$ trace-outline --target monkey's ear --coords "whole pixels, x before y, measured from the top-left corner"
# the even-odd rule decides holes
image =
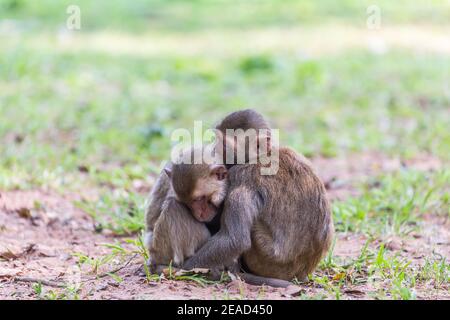
[[[166,173],[169,178],[173,177],[172,176],[172,170],[171,168],[167,168],[167,167],[163,169],[165,173]]]
[[[224,180],[227,176],[227,170],[225,166],[221,165],[213,165],[211,168],[211,175],[214,175],[217,179],[218,180]]]

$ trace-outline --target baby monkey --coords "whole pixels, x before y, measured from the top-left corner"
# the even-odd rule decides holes
[[[161,173],[151,193],[151,199],[146,214],[147,225],[146,244],[149,249],[151,258],[150,265],[154,268],[159,265],[167,265],[171,263],[177,267],[181,267],[185,259],[192,256],[207,240],[211,236],[211,232],[215,233],[219,228],[220,206],[226,195],[226,169],[223,165],[193,164],[179,164],[169,163]],[[176,194],[179,189],[190,190],[193,192]],[[195,149],[191,149],[186,152],[194,154]]]

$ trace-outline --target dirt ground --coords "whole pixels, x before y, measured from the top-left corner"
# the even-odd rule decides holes
[[[56,286],[62,283],[83,283],[77,297],[84,299],[210,299],[235,298],[290,299],[303,294],[314,296],[324,290],[307,284],[284,289],[251,286],[236,280],[223,284],[215,284],[204,287],[191,281],[176,281],[164,279],[147,282],[142,273],[143,258],[138,255],[118,256],[100,267],[97,278],[93,272],[84,266],[81,270],[77,267],[78,257],[73,254],[79,252],[92,258],[105,256],[112,251],[103,244],[119,242],[126,248],[132,249],[131,244],[126,244],[126,238],[115,237],[105,232],[96,232],[93,219],[73,204],[82,196],[75,194],[67,194],[61,195],[51,191],[40,190],[18,191],[0,191],[0,299],[38,299],[39,295],[35,282],[39,280],[44,282],[43,287],[48,291],[64,290]],[[331,200],[344,199],[349,196],[358,194],[356,184],[366,178],[382,172],[388,172],[406,166],[424,170],[436,169],[441,166],[439,160],[425,156],[403,163],[399,160],[373,153],[352,156],[351,158],[313,159],[313,163],[328,189]],[[426,254],[435,250],[450,260],[450,222],[442,218],[424,216],[425,223],[420,234],[416,234],[406,240],[398,238],[388,239],[389,250],[397,251],[419,263]],[[346,258],[356,258],[367,239],[363,235],[353,234],[338,234],[334,255]],[[368,297],[365,290],[370,291],[370,284],[356,289],[346,288],[344,292],[346,298],[359,299]],[[436,293],[426,291],[418,293],[418,298],[432,299],[437,297],[450,299],[449,291]],[[115,270],[123,281],[115,281],[113,277],[102,275]]]

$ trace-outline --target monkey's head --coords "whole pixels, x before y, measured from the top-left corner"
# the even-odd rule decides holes
[[[271,129],[268,123],[261,114],[251,109],[246,109],[231,113],[216,125],[216,134],[215,149],[218,155],[227,166],[229,168],[235,164],[244,163],[248,163],[250,159],[256,159],[261,146],[266,148],[264,149],[270,152],[271,146]],[[243,160],[241,163],[239,159]]]
[[[221,205],[225,198],[227,190],[227,171],[224,165],[192,164],[173,164],[171,169],[166,168],[165,171],[171,179],[173,189],[179,202],[184,204],[189,207],[195,219],[201,222],[208,222],[212,220],[218,212]]]
[[[263,116],[259,113],[251,109],[246,109],[233,112],[228,115],[217,124],[215,128],[225,134],[226,129],[241,129],[245,130],[252,129],[266,129],[270,130],[270,126]]]

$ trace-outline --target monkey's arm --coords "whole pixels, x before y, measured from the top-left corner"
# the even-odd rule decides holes
[[[151,192],[147,200],[145,212],[146,216],[146,227],[147,231],[153,231],[155,226],[156,222],[161,214],[162,210],[162,206],[168,194],[170,187],[170,181],[169,177],[164,173],[166,172],[161,172],[153,187]]]
[[[154,185],[151,192],[148,197],[146,202],[145,209],[145,221],[146,225],[145,230],[145,236],[144,241],[147,248],[150,249],[153,239],[153,234],[155,226],[162,212],[162,207],[165,200],[170,190],[170,179],[164,171],[162,171],[159,176]]]
[[[210,237],[210,233],[205,225],[193,218],[187,207],[182,204],[173,197],[169,196],[163,204],[163,208],[160,217],[155,225],[153,237],[149,247],[150,259],[149,263],[153,270],[155,265],[168,265],[172,262],[173,266],[180,267],[186,258],[193,255]]]
[[[197,267],[214,268],[223,268],[231,265],[247,250],[251,247],[251,230],[253,223],[259,212],[260,208],[260,200],[256,193],[245,187],[238,187],[231,191],[228,195],[225,201],[222,215],[222,219],[220,231],[208,240],[193,257],[187,260],[183,267],[187,270]]]

